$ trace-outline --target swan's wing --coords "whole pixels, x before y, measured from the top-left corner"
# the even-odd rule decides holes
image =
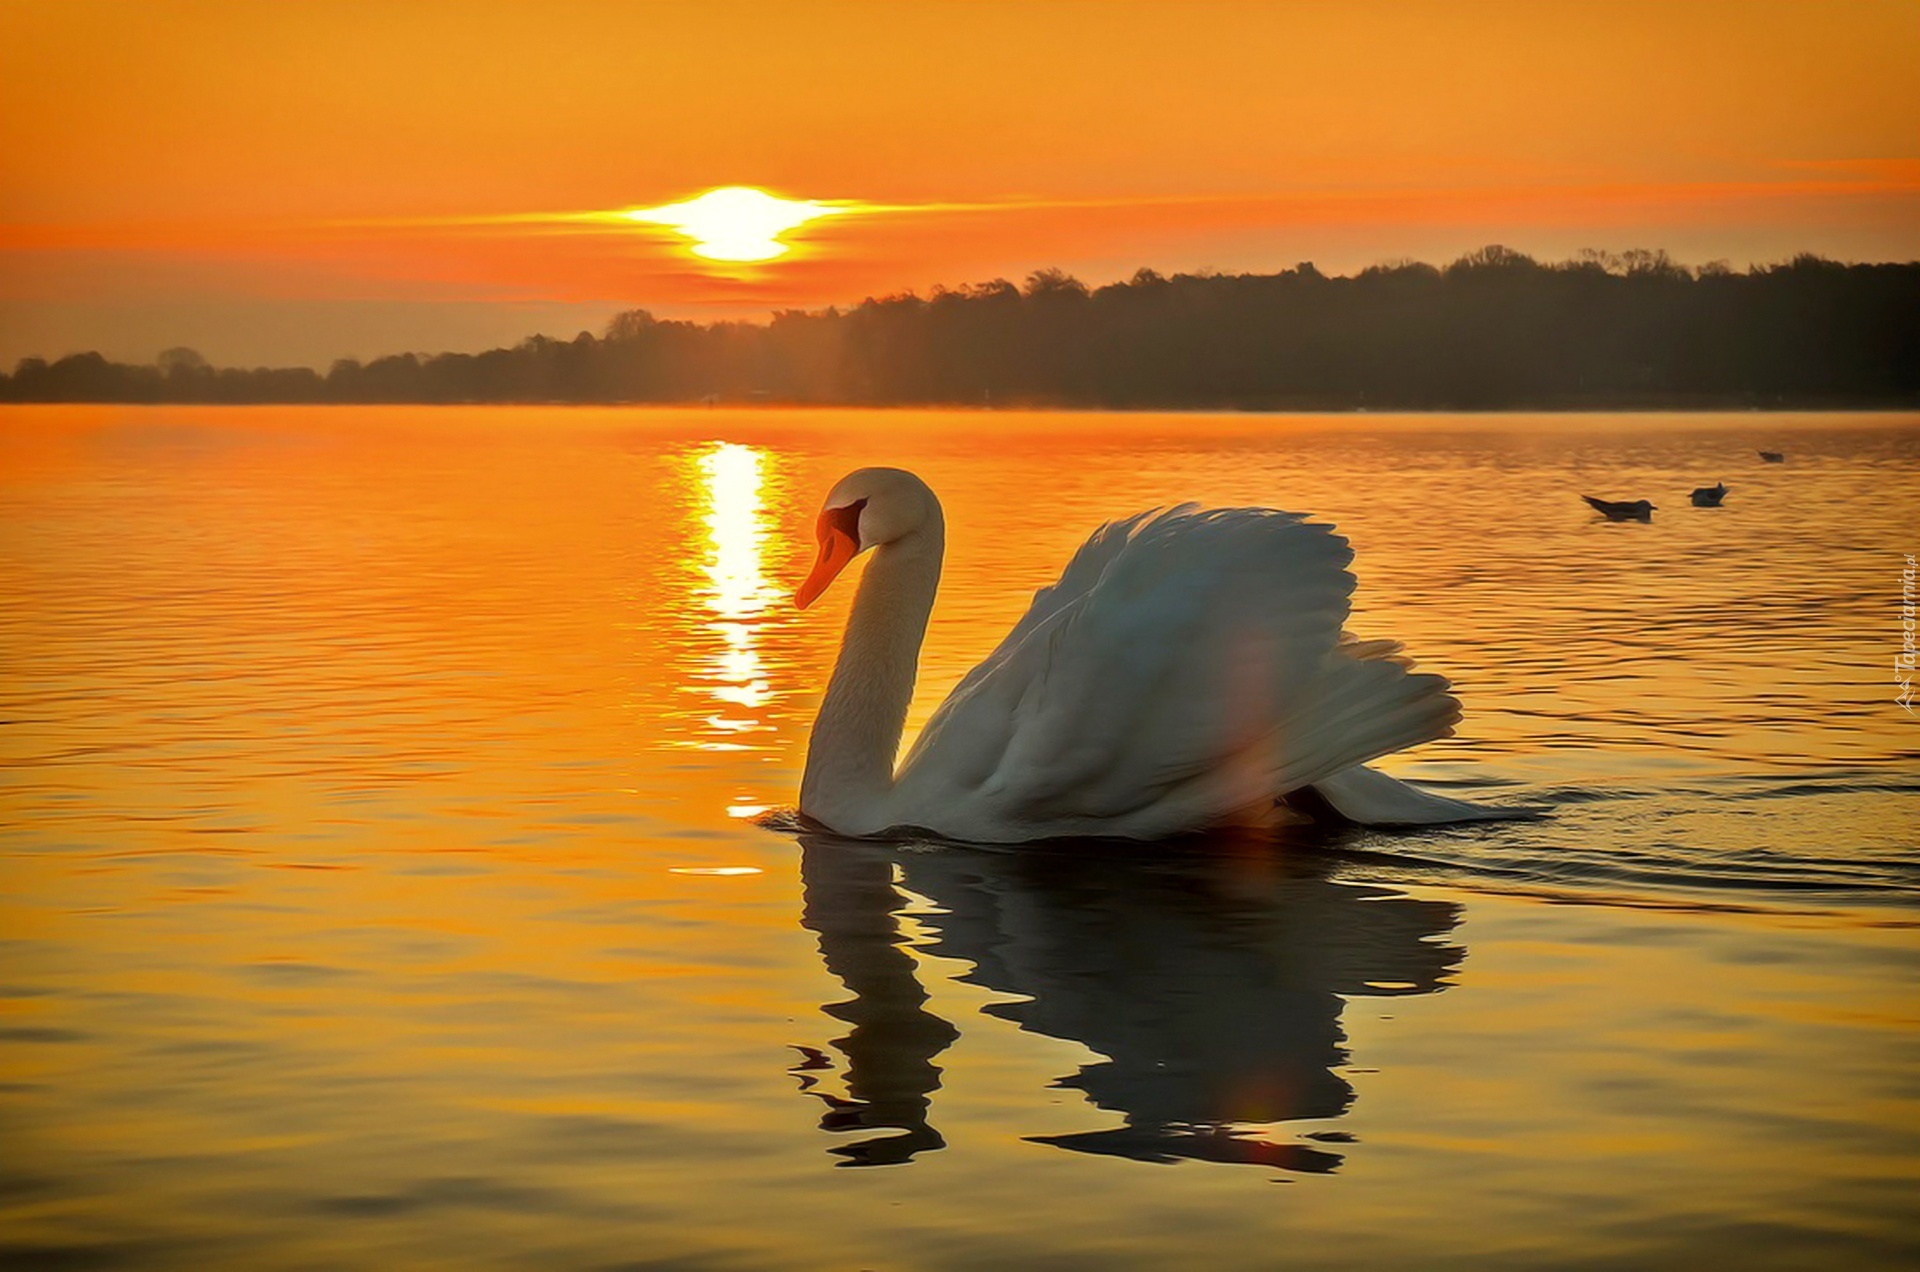
[[[1035,592],[1028,610],[993,652],[965,676],[932,718],[920,737],[925,738],[949,707],[967,695],[969,689],[1023,643],[1029,635],[1088,594],[1142,526],[1157,519],[1184,515],[1198,506],[1190,503],[1167,509],[1152,509],[1127,518],[1101,525],[1075,553],[1056,582]]]
[[[963,681],[930,721],[901,772],[902,781],[940,788],[943,799],[977,795],[1008,819],[1032,821],[1145,819],[1145,827],[1199,824],[1367,759],[1443,733],[1459,713],[1439,676],[1410,676],[1391,642],[1358,642],[1342,637],[1353,585],[1348,544],[1328,526],[1308,523],[1300,515],[1256,508],[1194,512],[1183,508],[1102,528],[995,653]]]
[[[1127,518],[1101,525],[1075,553],[1056,582],[1035,592],[1028,610],[993,652],[967,673],[935,711],[909,751],[903,770],[911,768],[931,741],[947,732],[946,720],[959,705],[969,700],[978,684],[993,673],[1035,631],[1084,598],[1142,525],[1160,517],[1184,514],[1197,506],[1188,502],[1170,509],[1152,509]]]

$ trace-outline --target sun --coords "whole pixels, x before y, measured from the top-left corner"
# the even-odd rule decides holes
[[[706,259],[723,262],[758,262],[776,259],[791,250],[778,236],[815,220],[848,212],[850,208],[815,202],[784,199],[755,188],[732,186],[714,189],[687,201],[650,208],[628,209],[619,215],[633,222],[668,226],[693,240],[691,252]]]

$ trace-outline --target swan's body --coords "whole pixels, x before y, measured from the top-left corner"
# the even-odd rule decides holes
[[[1020,842],[1059,836],[1157,838],[1218,825],[1271,820],[1277,798],[1310,786],[1354,820],[1396,824],[1434,823],[1516,815],[1427,794],[1360,766],[1379,756],[1451,733],[1461,711],[1442,676],[1413,673],[1394,642],[1357,640],[1342,631],[1354,582],[1346,540],[1298,514],[1255,508],[1200,511],[1190,505],[1110,523],[1093,535],[992,654],[967,675],[938,709],[896,771],[896,757],[945,546],[939,501],[918,478],[897,469],[862,469],[836,485],[820,518],[821,557],[796,600],[808,606],[853,556],[872,548],[836,666],[812,732],[800,799],[802,814],[842,834],[863,836],[903,827],[974,842]]]

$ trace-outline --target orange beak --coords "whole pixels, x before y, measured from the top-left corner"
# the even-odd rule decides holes
[[[822,514],[819,530],[819,554],[811,572],[795,594],[796,607],[803,610],[811,606],[845,567],[858,554],[859,546],[854,536],[832,521],[833,513]]]

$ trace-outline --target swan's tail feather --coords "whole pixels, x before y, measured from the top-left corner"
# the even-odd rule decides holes
[[[1529,806],[1500,807],[1476,804],[1427,792],[1360,764],[1313,783],[1312,788],[1343,816],[1360,824],[1378,826],[1440,825],[1475,821],[1536,819],[1547,815],[1547,810]]]
[[[1444,676],[1409,672],[1394,643],[1346,641],[1340,645],[1310,702],[1302,704],[1274,735],[1272,793],[1280,796],[1353,766],[1428,741],[1451,735],[1462,711]]]
[[[1153,806],[1153,817],[1175,827],[1219,819],[1239,820],[1270,806],[1277,799],[1370,760],[1427,741],[1450,735],[1462,714],[1444,676],[1409,673],[1393,642],[1344,642],[1314,692],[1269,733],[1225,762],[1161,790]],[[1351,657],[1356,650],[1371,656]]]

